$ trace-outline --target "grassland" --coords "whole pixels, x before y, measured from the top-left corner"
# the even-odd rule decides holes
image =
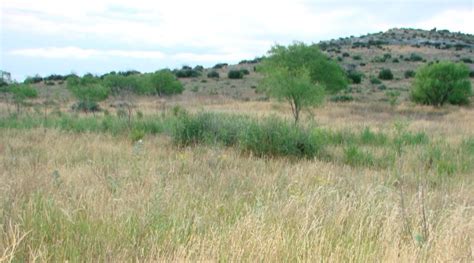
[[[405,104],[393,107],[377,103],[329,103],[304,115],[301,125],[322,137],[318,145],[324,146],[324,151],[312,158],[295,158],[291,156],[257,155],[242,148],[240,141],[228,146],[216,140],[201,140],[187,146],[176,145],[174,134],[180,118],[171,104],[178,104],[193,116],[202,112],[214,112],[219,120],[224,121],[237,114],[253,121],[264,121],[271,117],[290,123],[288,106],[275,102],[244,102],[232,100],[206,100],[178,99],[158,108],[150,98],[137,98],[137,111],[143,112],[143,117],[134,116],[131,128],[127,120],[117,116],[111,107],[107,117],[102,113],[95,115],[47,112],[46,119],[41,111],[25,113],[16,117],[2,116],[0,120],[0,251],[1,261],[181,261],[185,260],[240,261],[384,261],[411,262],[454,261],[469,262],[473,260],[474,238],[474,167],[474,111],[472,107],[448,107],[436,109]],[[131,135],[137,129],[143,131],[144,138],[140,142]]]

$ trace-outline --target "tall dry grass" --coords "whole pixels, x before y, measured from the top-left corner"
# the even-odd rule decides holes
[[[472,135],[472,110],[450,111],[433,121],[423,117],[409,119],[407,130],[426,131],[430,138],[430,144],[405,147],[392,166],[383,168],[370,166],[348,166],[341,160],[293,160],[285,158],[258,158],[235,149],[212,145],[177,148],[165,135],[145,136],[143,143],[131,143],[127,135],[112,136],[106,133],[72,133],[52,129],[0,130],[0,261],[159,261],[205,260],[218,261],[382,261],[411,262],[454,261],[469,262],[473,261],[474,235],[474,195],[473,172],[463,154],[456,152],[462,141]],[[383,113],[367,109],[369,116],[364,122],[355,118],[352,125],[345,122],[351,115],[358,116],[357,105],[342,107],[329,105],[315,116],[321,126],[339,129],[369,127],[390,133],[394,122],[373,117]],[[451,173],[447,163],[446,174],[431,166],[429,152],[453,155],[458,168]],[[340,147],[334,147],[335,155],[344,150]],[[330,116],[348,113],[339,119]],[[424,109],[415,109],[418,117]]]

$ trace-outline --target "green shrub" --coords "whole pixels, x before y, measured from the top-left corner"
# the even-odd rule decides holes
[[[360,137],[360,142],[361,144],[370,145],[384,145],[387,143],[388,139],[386,135],[382,133],[376,133],[371,131],[369,127],[366,127],[360,134],[359,139]]]
[[[208,73],[207,76],[209,78],[217,78],[217,80],[220,76],[218,72],[216,71],[212,71]]]
[[[376,84],[380,84],[382,83],[381,80],[374,76],[371,76],[370,79],[370,83],[376,85]]]
[[[399,63],[399,59],[397,58],[395,58],[391,61],[394,63]]]
[[[409,58],[410,61],[416,62],[423,61],[423,56],[422,58],[419,54],[413,53],[412,53]]]
[[[220,69],[228,66],[228,64],[226,63],[220,63],[216,64],[214,67],[213,65],[213,69]]]
[[[349,57],[351,55],[349,53],[345,52],[341,54],[343,55],[341,56],[345,57]]]
[[[412,87],[410,95],[412,100],[417,103],[437,106],[441,106],[446,103],[457,104],[455,105],[467,104],[472,93],[471,84],[469,78],[469,69],[465,64],[448,62],[441,62],[439,63],[430,65],[426,65],[418,70],[414,81]]]
[[[359,55],[354,55],[351,57],[355,60],[360,60],[363,58]]]
[[[379,73],[378,77],[383,80],[392,80],[393,78],[393,74],[390,69],[382,69]]]
[[[231,79],[242,79],[244,75],[240,70],[230,70],[228,73],[228,78]]]
[[[363,73],[355,71],[350,71],[347,73],[347,77],[352,81],[352,83],[356,84],[360,84],[362,80],[363,74]]]
[[[407,79],[410,78],[415,77],[416,73],[415,71],[411,70],[407,70],[404,72],[404,76],[406,80]]]
[[[250,152],[258,156],[288,156],[312,158],[322,151],[323,145],[323,138],[317,133],[311,132],[297,126],[289,124],[275,118],[270,118],[263,121],[253,121],[240,135],[240,146],[243,151]]]
[[[465,63],[472,64],[473,62],[474,61],[470,58],[466,57],[465,58],[461,58],[461,61]]]
[[[344,94],[340,95],[335,95],[330,97],[330,101],[335,102],[346,102],[353,101],[353,96]]]
[[[156,72],[149,75],[149,85],[151,85],[151,91],[155,94],[160,95],[158,96],[166,95],[181,94],[184,90],[182,83],[178,80],[176,78],[169,70],[161,70]]]
[[[375,162],[374,163],[374,158],[372,154],[368,152],[362,151],[358,146],[354,145],[349,145],[344,151],[344,163],[345,163],[351,166],[373,166]]]
[[[243,75],[249,75],[250,74],[249,70],[245,69],[242,69],[240,70]]]
[[[144,130],[135,128],[135,129],[132,130],[130,134],[130,138],[133,143],[139,141],[143,139],[145,135],[145,131]]]
[[[201,143],[210,144],[221,144],[227,146],[239,146],[242,151],[251,153],[261,157],[266,156],[287,156],[311,158],[317,155],[323,147],[322,138],[317,134],[275,118],[271,118],[259,121],[240,116],[230,116],[207,113],[200,113],[195,115],[185,114],[180,116],[174,126],[172,135],[174,143],[179,146],[187,146]]]
[[[97,112],[101,110],[99,105],[97,102],[91,101],[81,101],[74,103],[71,107],[71,109],[75,111],[90,112]]]

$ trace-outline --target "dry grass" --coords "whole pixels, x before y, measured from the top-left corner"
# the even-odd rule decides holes
[[[215,146],[199,146],[182,149],[176,148],[166,136],[146,136],[143,145],[131,144],[128,137],[103,134],[77,134],[45,129],[23,130],[2,129],[0,139],[0,260],[11,261],[155,261],[159,260],[266,261],[395,261],[399,262],[428,261],[455,261],[472,262],[474,245],[474,215],[473,170],[461,169],[441,181],[436,172],[419,159],[432,146],[415,146],[404,152],[393,167],[382,169],[374,167],[351,167],[335,160],[330,162],[315,160],[292,161],[284,158],[257,158],[234,149]],[[395,109],[353,103],[344,105],[331,103],[316,111],[315,119],[321,126],[337,129],[371,127],[375,130],[390,132],[396,119],[409,120],[409,130],[428,132],[431,141],[439,141],[439,147],[458,143],[472,135],[474,122],[472,109],[448,108],[437,112],[423,107],[401,106]],[[262,115],[286,115],[286,106],[273,103],[229,103],[200,105],[191,102],[184,106],[190,110],[234,111]]]

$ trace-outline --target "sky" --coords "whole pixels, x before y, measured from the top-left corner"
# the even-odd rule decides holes
[[[78,1],[56,0],[0,0],[0,69],[10,72],[15,80],[22,81],[26,76],[75,73],[81,75],[86,73],[103,74],[107,72],[133,69],[143,72],[152,72],[162,68],[176,68],[184,65],[209,67],[221,62],[234,63],[264,55],[275,44],[289,44],[296,40],[311,43],[352,35],[356,36],[383,31],[397,27],[431,29],[435,27],[452,31],[474,34],[474,15],[473,0],[400,0],[396,1],[372,0],[351,1],[347,0],[192,0],[188,1],[178,0],[84,0]]]

